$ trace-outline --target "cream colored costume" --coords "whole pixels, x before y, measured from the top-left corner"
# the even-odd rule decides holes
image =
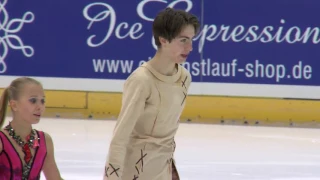
[[[113,180],[172,180],[172,170],[174,163],[173,155],[175,148],[174,137],[179,125],[179,119],[185,105],[187,93],[191,80],[191,74],[182,66],[177,64],[178,72],[172,76],[166,76],[159,73],[147,63],[144,63],[131,74],[126,81],[124,87],[122,105],[121,111],[118,118],[111,143],[106,163],[104,179]]]

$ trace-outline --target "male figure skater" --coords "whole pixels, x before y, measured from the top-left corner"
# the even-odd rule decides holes
[[[173,156],[175,149],[174,137],[177,131],[179,123],[179,119],[184,107],[189,86],[191,82],[191,74],[180,64],[185,62],[192,48],[192,39],[200,28],[200,24],[196,16],[184,11],[167,8],[157,15],[153,23],[153,35],[158,49],[153,58],[136,69],[127,79],[124,85],[122,104],[121,111],[117,120],[110,146],[104,174],[104,180],[168,180],[175,179],[179,180],[179,176],[175,165]]]

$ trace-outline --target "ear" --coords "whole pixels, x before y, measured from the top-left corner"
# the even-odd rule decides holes
[[[166,38],[160,37],[159,36],[159,40],[161,44],[161,46],[168,44],[168,40],[164,39]]]
[[[14,100],[10,100],[9,102],[10,108],[11,106],[12,111],[16,112],[18,109],[17,101]]]

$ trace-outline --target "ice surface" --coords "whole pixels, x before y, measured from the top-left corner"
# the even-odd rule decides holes
[[[177,146],[175,156],[179,172],[182,180],[316,180],[320,180],[320,129],[262,127],[215,125],[193,124],[181,124],[176,137],[176,142]],[[102,180],[104,166],[110,140],[115,123],[115,121],[107,120],[47,119],[42,119],[40,123],[33,127],[44,131],[50,134],[54,140],[56,161],[63,177],[67,180]],[[42,176],[42,180],[46,179]]]

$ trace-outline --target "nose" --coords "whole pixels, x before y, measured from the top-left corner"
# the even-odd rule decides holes
[[[41,103],[37,103],[37,111],[38,109],[41,113],[45,108],[45,105],[40,102]]]

